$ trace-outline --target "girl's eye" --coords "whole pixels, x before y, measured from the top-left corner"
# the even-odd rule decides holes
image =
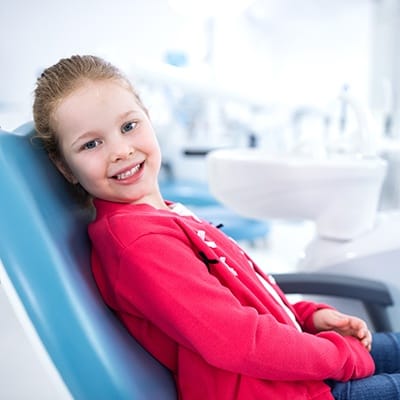
[[[121,131],[122,133],[126,133],[134,129],[136,125],[136,122],[129,122],[127,123],[123,125],[122,124]]]
[[[84,144],[82,147],[85,150],[90,150],[96,148],[102,142],[98,139],[94,139],[96,140],[92,140]]]

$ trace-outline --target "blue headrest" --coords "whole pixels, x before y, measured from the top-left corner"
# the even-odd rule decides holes
[[[101,300],[90,271],[90,251],[86,228],[91,216],[80,208],[72,198],[69,185],[53,166],[41,147],[32,143],[33,125],[28,123],[13,133],[0,131],[0,180],[1,184],[0,207],[0,260],[23,306],[44,346],[74,399],[176,399],[176,392],[171,374],[137,344]]]

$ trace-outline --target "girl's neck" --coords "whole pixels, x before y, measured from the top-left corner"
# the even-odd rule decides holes
[[[147,204],[157,209],[161,209],[168,210],[169,208],[165,201],[162,197],[160,193],[159,195],[155,196],[144,197],[140,202],[136,203],[135,202],[132,204]]]

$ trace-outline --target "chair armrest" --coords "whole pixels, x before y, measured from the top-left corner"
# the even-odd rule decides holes
[[[373,324],[376,331],[392,331],[392,327],[390,321],[387,308],[393,305],[393,300],[388,288],[384,283],[368,279],[351,277],[346,275],[311,273],[287,273],[285,274],[275,274],[273,275],[280,288],[287,294],[309,294],[333,296],[358,300],[362,302]]]

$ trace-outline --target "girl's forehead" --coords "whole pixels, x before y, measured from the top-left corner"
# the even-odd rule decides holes
[[[115,79],[111,80],[85,80],[68,95],[67,94],[66,98],[70,97],[87,95],[94,96],[103,96],[110,92],[118,93],[117,92],[132,94],[130,95],[135,96],[135,95],[131,87],[127,85],[125,81]]]
[[[135,95],[131,89],[126,86],[114,81],[89,81],[82,85],[67,96],[60,102],[53,115],[56,127],[56,131],[80,132],[83,130],[88,130],[94,125],[109,123],[119,120],[120,116],[134,113],[140,115],[144,113],[143,107],[139,104]]]
[[[120,107],[130,107],[139,110],[144,110],[137,100],[137,96],[131,87],[126,84],[125,82],[116,80],[103,80],[99,81],[85,81],[78,87],[61,99],[55,110],[55,114],[62,115],[64,110],[69,113],[72,111],[78,112],[98,108],[111,107],[112,109]]]

